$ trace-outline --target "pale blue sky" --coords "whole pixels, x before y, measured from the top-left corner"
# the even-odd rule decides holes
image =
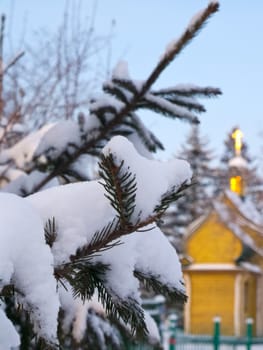
[[[224,94],[217,99],[203,100],[208,112],[200,117],[202,133],[210,139],[211,146],[218,155],[222,152],[224,139],[233,126],[239,125],[244,133],[246,141],[249,145],[251,153],[258,156],[262,153],[263,143],[263,122],[262,111],[263,89],[263,0],[220,0],[220,11],[211,18],[208,24],[194,40],[170,66],[158,82],[157,86],[165,87],[179,83],[190,83],[220,87]],[[196,12],[205,7],[208,1],[199,0],[98,0],[96,22],[95,26],[98,33],[108,33],[112,19],[116,21],[114,39],[112,43],[112,65],[120,59],[126,59],[129,63],[131,76],[137,79],[144,79],[154,66],[163,52],[167,44],[181,33],[191,18]],[[0,0],[0,11],[9,15],[13,5],[12,33],[21,32],[22,24],[27,20],[27,36],[34,29],[41,27],[46,27],[53,30],[61,19],[66,0]],[[155,117],[147,115],[147,121],[157,133],[167,148],[167,155],[175,153],[180,143],[184,142],[184,137],[190,127],[185,123],[170,121],[161,117]],[[90,0],[82,0],[82,6],[83,12],[88,15],[94,2]]]

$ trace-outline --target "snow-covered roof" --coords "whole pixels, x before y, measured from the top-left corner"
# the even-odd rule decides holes
[[[263,231],[256,230],[254,224],[254,228],[249,226],[250,222],[244,220],[244,218],[240,218],[239,213],[232,209],[226,204],[222,202],[216,201],[214,203],[214,208],[219,216],[220,220],[241,240],[244,245],[250,248],[261,256],[263,257],[263,239],[260,247],[250,233],[250,230],[252,230],[258,235],[262,237]]]
[[[189,225],[187,228],[185,238],[189,237],[189,236],[199,228],[209,216],[211,212],[212,211],[210,211],[203,215],[202,215],[191,223]]]
[[[242,267],[249,271],[256,273],[262,274],[263,271],[262,270],[259,266],[251,263],[245,262],[241,262],[240,265]]]
[[[225,193],[226,196],[233,204],[240,213],[245,218],[250,221],[250,222],[262,227],[263,230],[263,218],[262,216],[255,207],[253,203],[247,198],[242,199],[235,193],[229,190],[226,190]]]
[[[239,196],[228,190],[219,197],[213,201],[211,210],[206,215],[202,215],[190,224],[187,230],[186,240],[199,229],[212,214],[212,213],[216,213],[219,219],[234,235],[240,239],[243,244],[262,257],[263,257],[263,220],[253,204],[249,199],[242,200]]]
[[[230,168],[231,167],[242,168],[247,168],[248,166],[247,161],[241,156],[236,156],[230,159],[228,164]]]

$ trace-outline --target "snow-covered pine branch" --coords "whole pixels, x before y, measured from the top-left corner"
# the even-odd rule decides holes
[[[196,17],[165,54],[147,79],[143,81],[132,80],[129,75],[127,63],[121,61],[113,71],[112,79],[103,85],[105,95],[91,101],[90,108],[90,114],[76,122],[70,120],[56,123],[48,131],[48,126],[41,130],[34,138],[23,140],[18,144],[0,154],[0,160],[2,164],[13,162],[16,167],[27,172],[23,180],[19,179],[19,184],[11,186],[8,190],[24,195],[38,191],[59,176],[65,177],[74,175],[77,179],[82,178],[80,170],[75,167],[82,155],[98,155],[100,150],[113,135],[120,134],[136,140],[142,144],[146,152],[153,152],[164,147],[161,143],[144,125],[137,115],[138,110],[145,108],[150,109],[157,113],[194,123],[198,123],[198,117],[193,112],[204,112],[205,108],[192,97],[201,96],[209,97],[221,94],[220,90],[216,88],[179,85],[172,89],[163,89],[159,91],[151,91],[153,85],[166,67],[181,51],[200,29],[209,17],[218,10],[218,4],[213,2]],[[36,168],[46,175],[31,175]]]
[[[147,79],[143,81],[137,81],[130,78],[127,63],[119,63],[113,73],[111,80],[104,83],[104,94],[91,101],[89,113],[79,115],[78,120],[68,120],[47,125],[8,148],[0,152],[1,192],[10,192],[27,197],[21,198],[10,193],[0,193],[1,218],[0,243],[0,331],[3,327],[8,332],[0,334],[0,344],[5,344],[6,349],[19,345],[19,337],[15,324],[18,314],[16,303],[28,311],[33,327],[29,326],[28,348],[32,349],[35,345],[30,337],[35,335],[51,347],[55,347],[58,342],[71,348],[72,344],[88,344],[87,327],[92,334],[96,333],[99,349],[104,349],[109,341],[116,349],[121,348],[115,333],[111,333],[104,315],[112,315],[116,320],[114,331],[121,327],[130,334],[134,332],[146,336],[153,323],[142,309],[139,282],[143,283],[154,290],[172,298],[186,299],[179,259],[174,249],[156,225],[171,203],[180,197],[182,190],[189,185],[192,174],[187,162],[180,160],[173,160],[163,163],[153,159],[151,153],[163,148],[162,144],[141,121],[137,111],[144,108],[152,109],[156,112],[193,123],[198,121],[195,113],[205,112],[205,108],[197,101],[197,97],[217,96],[221,93],[218,89],[189,86],[178,86],[168,89],[154,90],[153,85],[166,67],[181,51],[200,29],[210,15],[218,10],[218,4],[213,2],[197,16],[179,39],[170,46]],[[87,181],[87,165],[102,153],[99,180]],[[22,312],[18,326],[25,323],[25,314]],[[57,325],[60,331],[57,341]],[[9,300],[14,303],[10,309]],[[68,182],[75,183],[59,186]]]
[[[1,209],[0,213],[2,226],[0,238],[1,256],[0,272],[1,288],[13,283],[20,303],[30,310],[36,333],[50,343],[56,343],[57,316],[59,305],[59,297],[56,291],[55,277],[65,279],[59,287],[70,286],[84,300],[94,292],[94,285],[82,283],[89,281],[90,270],[99,269],[93,276],[101,275],[97,283],[98,296],[107,311],[129,323],[133,331],[148,333],[143,317],[143,310],[140,305],[141,301],[137,276],[150,276],[149,280],[155,276],[156,284],[164,286],[164,292],[184,297],[184,288],[180,266],[176,252],[170,245],[159,229],[155,225],[155,220],[160,217],[157,208],[162,202],[163,196],[176,188],[180,190],[182,185],[192,179],[189,164],[182,160],[174,160],[163,163],[155,160],[150,160],[139,155],[132,144],[124,137],[119,136],[112,139],[103,150],[104,157],[111,159],[116,167],[120,167],[119,181],[127,185],[130,181],[127,175],[127,170],[133,174],[131,178],[136,180],[136,184],[132,181],[130,197],[131,205],[127,215],[123,217],[119,209],[127,202],[120,202],[115,207],[113,198],[118,199],[119,186],[110,188],[100,183],[105,180],[78,183],[51,188],[23,199],[11,194],[1,194],[0,199]],[[98,230],[101,230],[115,218],[120,223],[117,228],[114,224],[107,235],[100,238],[107,241],[103,243],[118,241],[124,244],[112,246],[109,250],[98,249],[98,254],[84,255],[78,256],[81,247],[89,245]],[[50,230],[56,232],[52,244],[46,246],[44,234],[45,223],[54,216],[56,225],[50,224]],[[149,264],[153,255],[158,257],[158,263]],[[46,303],[53,303],[52,313]],[[104,194],[113,190],[110,197]],[[111,233],[112,237],[106,240]]]

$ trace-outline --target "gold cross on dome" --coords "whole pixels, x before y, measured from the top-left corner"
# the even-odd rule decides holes
[[[232,134],[233,135],[231,135],[234,140],[234,146],[236,154],[236,155],[240,155],[241,154],[242,142],[243,134],[240,129],[236,129]]]

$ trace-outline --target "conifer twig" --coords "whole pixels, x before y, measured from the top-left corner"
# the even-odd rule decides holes
[[[190,24],[179,38],[179,39],[175,41],[171,48],[168,52],[164,54],[162,58],[157,65],[148,78],[145,82],[140,93],[143,96],[151,87],[156,81],[160,75],[166,68],[174,59],[184,48],[198,33],[204,25],[207,19],[213,14],[218,11],[219,7],[219,2],[214,2],[209,3],[207,7],[200,13],[200,15],[193,19],[191,24]]]
[[[107,139],[107,136],[111,130],[122,122],[124,118],[132,112],[150,89],[151,87],[156,81],[160,75],[171,62],[194,37],[201,29],[209,17],[219,9],[219,3],[212,1],[201,13],[198,17],[197,16],[173,45],[173,47],[164,55],[140,89],[135,92],[130,99],[114,116],[105,126],[100,129],[96,136],[85,142],[68,157],[64,160],[59,162],[59,164],[43,179],[32,189],[31,193],[37,192],[52,179],[66,170],[72,163],[78,159],[81,154],[86,153],[96,147],[102,140]]]

